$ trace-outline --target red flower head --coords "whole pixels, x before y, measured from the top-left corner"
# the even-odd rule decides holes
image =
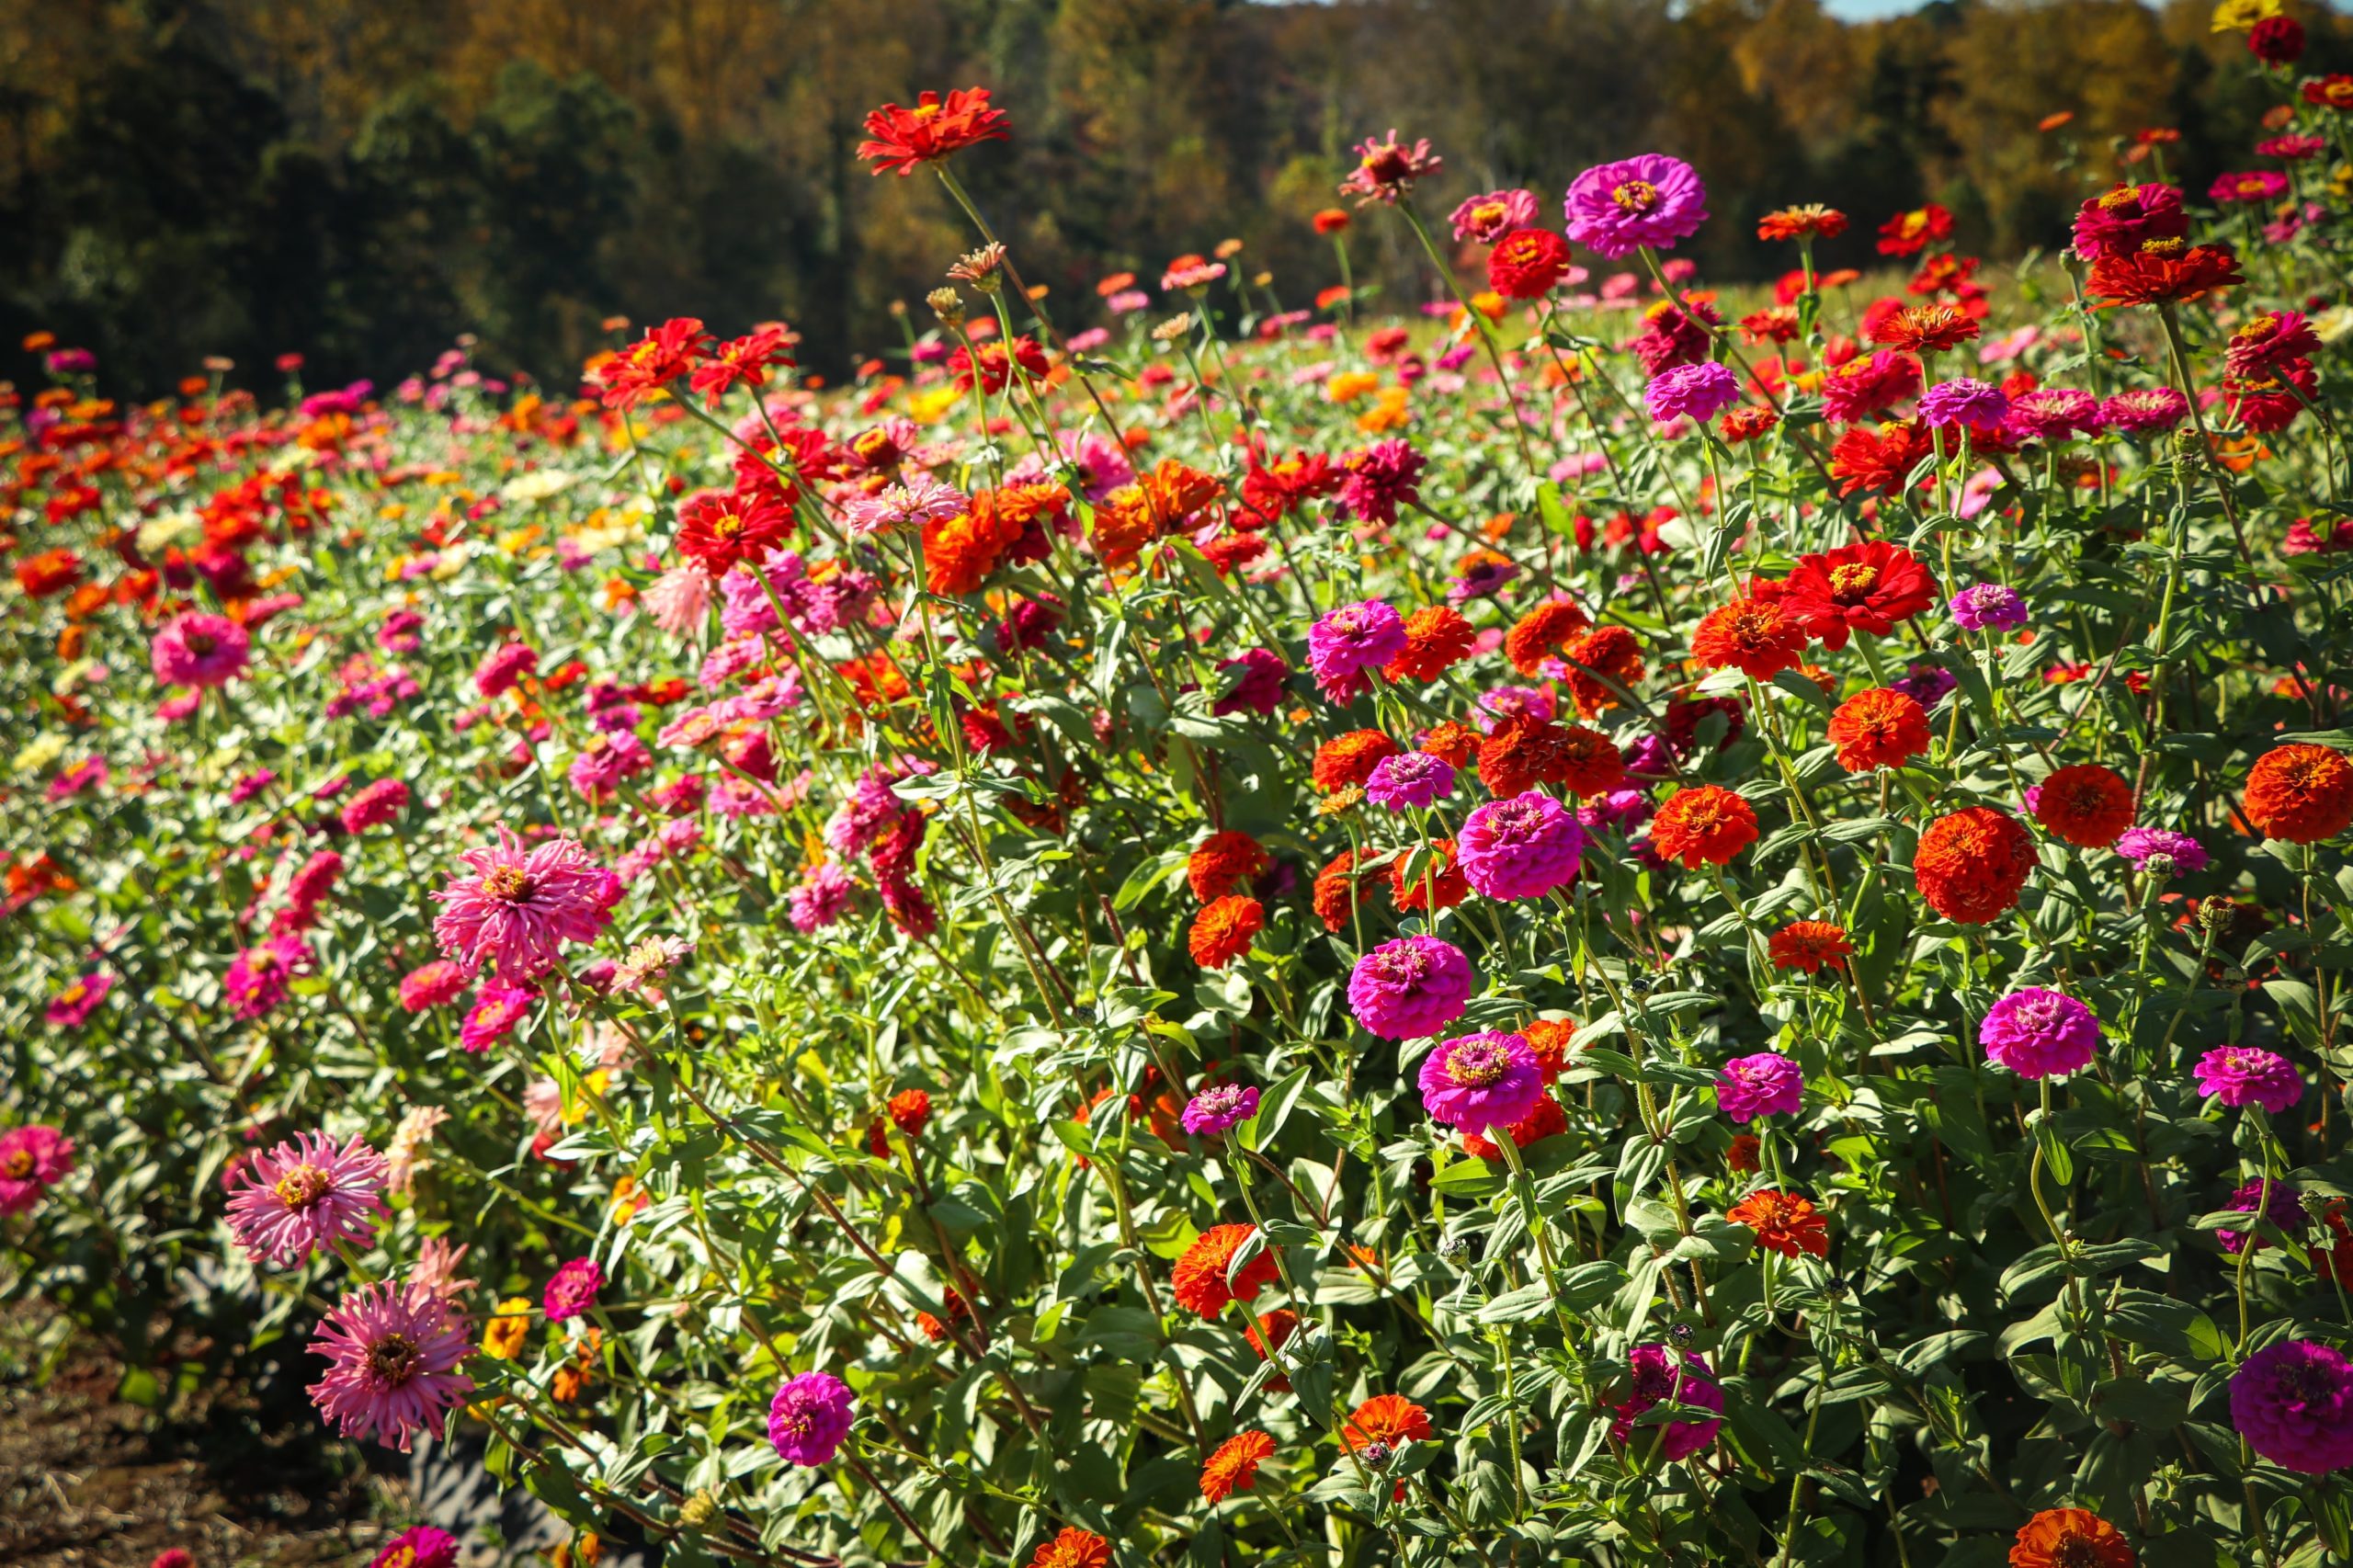
[[[989,88],[952,89],[944,99],[935,91],[925,91],[913,109],[888,103],[866,116],[865,127],[870,139],[859,144],[855,155],[871,162],[876,176],[893,171],[904,178],[922,164],[940,161],[961,150],[988,141],[1008,140],[1009,117],[989,106]]]
[[[2353,74],[2336,73],[2306,81],[2302,85],[2302,96],[2306,104],[2341,113],[2353,113]]]
[[[1269,1434],[1250,1429],[1225,1440],[1210,1457],[1202,1470],[1199,1483],[1201,1497],[1213,1505],[1235,1492],[1252,1490],[1258,1466],[1275,1453],[1275,1444]]]
[[[1213,833],[1190,853],[1188,862],[1188,882],[1197,900],[1206,904],[1232,893],[1237,886],[1253,881],[1272,865],[1272,858],[1249,834],[1228,830]]]
[[[1102,1537],[1080,1528],[1065,1527],[1051,1540],[1042,1543],[1037,1548],[1029,1568],[1110,1568],[1112,1558],[1109,1543]]]
[[[1805,554],[1782,586],[1781,608],[1802,626],[1806,633],[1835,652],[1845,647],[1853,630],[1883,636],[1935,602],[1938,585],[1913,552],[1879,539],[1839,547],[1824,554]]]
[[[1767,680],[1779,671],[1801,664],[1807,642],[1806,631],[1779,601],[1760,597],[1740,598],[1710,613],[1692,635],[1692,656],[1710,668],[1735,667],[1755,679]]]
[[[1844,928],[1833,923],[1818,921],[1796,921],[1775,933],[1768,943],[1769,960],[1777,970],[1799,970],[1812,975],[1825,966],[1843,968],[1853,949]]]
[[[1312,778],[1318,791],[1328,794],[1351,786],[1363,786],[1381,760],[1402,750],[1394,740],[1378,730],[1360,730],[1338,735],[1319,747],[1312,767]]]
[[[605,406],[624,410],[633,407],[648,394],[691,372],[710,346],[710,339],[699,318],[675,318],[650,331],[638,343],[606,360],[593,374]]]
[[[1347,927],[1358,912],[1368,881],[1375,895],[1381,884],[1374,872],[1358,869],[1358,862],[1363,857],[1352,849],[1336,856],[1319,871],[1313,886],[1312,902],[1314,912],[1328,932],[1336,933]]]
[[[1248,1302],[1279,1277],[1279,1268],[1272,1250],[1262,1250],[1244,1267],[1229,1288],[1228,1270],[1235,1252],[1255,1231],[1252,1225],[1236,1223],[1217,1225],[1199,1234],[1176,1263],[1173,1275],[1174,1293],[1178,1305],[1204,1318],[1216,1317],[1234,1299]]]
[[[926,1126],[931,1114],[931,1104],[927,1093],[920,1089],[907,1089],[893,1095],[887,1103],[887,1113],[892,1122],[903,1135],[912,1140],[919,1138]]]
[[[1514,666],[1522,675],[1535,675],[1545,659],[1564,650],[1575,634],[1592,625],[1590,618],[1576,603],[1564,597],[1547,600],[1524,614],[1506,632],[1502,648]]]
[[[2102,256],[2093,263],[2084,289],[2097,308],[2191,301],[2245,281],[2231,251],[2224,246],[2185,246],[2180,241],[2159,241],[2146,242],[2139,252],[2121,256]]]
[[[1438,678],[1446,669],[1472,653],[1476,633],[1467,619],[1450,606],[1440,605],[1419,609],[1406,619],[1407,646],[1381,668],[1384,677],[1392,682],[1412,681],[1425,684]]]
[[[1433,1432],[1427,1410],[1397,1394],[1380,1394],[1368,1399],[1358,1406],[1343,1428],[1342,1437],[1351,1450],[1359,1452],[1376,1443],[1393,1449],[1404,1440],[1429,1440]]]
[[[1820,203],[1810,203],[1778,210],[1768,213],[1760,221],[1757,233],[1760,240],[1771,242],[1816,237],[1832,238],[1845,232],[1847,225],[1847,214]]]
[[[1853,774],[1887,767],[1897,767],[1928,750],[1932,736],[1926,710],[1915,698],[1905,693],[1885,688],[1870,688],[1847,699],[1834,712],[1826,731],[1841,767]]]
[[[1467,878],[1460,868],[1455,843],[1450,836],[1432,838],[1428,846],[1435,853],[1435,860],[1408,879],[1406,857],[1402,855],[1389,862],[1389,871],[1392,900],[1399,912],[1425,910],[1433,900],[1440,910],[1459,906],[1471,892]]]
[[[756,565],[771,548],[778,546],[790,535],[794,522],[790,513],[770,497],[741,492],[724,494],[706,491],[688,499],[680,507],[676,544],[680,553],[702,565],[713,577],[722,576],[733,567],[745,562]]]
[[[1569,641],[1562,652],[1570,667],[1567,682],[1580,716],[1590,718],[1620,702],[1620,696],[1596,676],[1604,676],[1630,690],[1643,680],[1645,673],[1639,640],[1631,629],[1615,623],[1592,628]]]
[[[2257,760],[2249,773],[2244,794],[2244,812],[2249,822],[2271,838],[2307,845],[2333,837],[2353,823],[2353,766],[2342,754],[2317,744],[2299,744],[2277,747]]]
[[[1833,446],[1829,466],[1831,475],[1841,482],[1841,496],[1849,496],[1859,491],[1875,494],[1892,494],[1903,489],[1909,475],[1933,454],[1933,437],[1917,420],[1883,425],[1873,431],[1856,426],[1846,430]]]
[[[1949,238],[1953,229],[1953,217],[1949,210],[1933,203],[1890,218],[1879,230],[1878,253],[1892,256],[1906,256],[1916,254],[1932,242]]]
[[[2136,1568],[2137,1554],[2120,1530],[2089,1511],[2070,1507],[2039,1511],[2019,1529],[2007,1559],[2010,1568]]]
[[[946,364],[958,389],[969,392],[977,377],[983,391],[992,396],[1005,392],[1017,368],[1026,381],[1040,381],[1049,373],[1050,364],[1044,349],[1033,339],[1026,335],[1015,338],[1010,345],[983,344],[976,352],[961,346],[949,357]]]
[[[1552,230],[1529,227],[1511,231],[1497,241],[1489,257],[1489,282],[1495,291],[1511,300],[1528,301],[1540,298],[1557,286],[1569,268],[1570,247],[1565,238]]]
[[[1961,924],[1984,925],[2012,908],[2037,863],[2032,838],[2016,818],[1999,810],[1982,806],[1967,808],[1934,822],[1922,833],[1914,858],[1915,881],[1926,901],[1940,916]]]
[[[1919,354],[1943,352],[1981,335],[1978,323],[1957,306],[1938,303],[1904,306],[1893,312],[1874,324],[1870,335],[1873,341],[1904,351]]]
[[[1728,863],[1740,850],[1758,837],[1757,817],[1747,801],[1732,790],[1710,784],[1679,790],[1662,804],[1651,824],[1651,845],[1664,858],[1679,860],[1687,869]]]
[[[2036,820],[2061,839],[2082,847],[2111,846],[2133,821],[2132,790],[2115,771],[2094,763],[2060,767],[2027,792],[2027,805]]]
[[[1248,953],[1256,934],[1265,926],[1264,909],[1256,899],[1231,894],[1210,903],[1196,915],[1188,935],[1188,948],[1194,961],[1205,969],[1222,969]]]
[[[1828,1251],[1827,1223],[1806,1197],[1762,1188],[1728,1210],[1725,1217],[1733,1223],[1747,1226],[1756,1233],[1759,1245],[1786,1256],[1804,1255],[1824,1258]]]

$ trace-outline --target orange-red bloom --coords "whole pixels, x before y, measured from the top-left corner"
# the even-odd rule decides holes
[[[2096,1515],[2075,1507],[2039,1511],[2019,1529],[2008,1557],[2010,1568],[2136,1568],[2137,1554],[2120,1530]]]
[[[1678,860],[1688,869],[1703,864],[1724,865],[1758,835],[1757,817],[1752,806],[1735,792],[1717,786],[1702,785],[1679,790],[1661,805],[1651,825],[1651,844],[1663,858]]]
[[[1801,1195],[1763,1188],[1752,1194],[1726,1212],[1726,1219],[1754,1230],[1760,1245],[1788,1257],[1804,1254],[1818,1257],[1825,1256],[1829,1246],[1825,1220],[1809,1200]]]
[[[1111,1558],[1109,1543],[1102,1537],[1082,1529],[1065,1527],[1053,1540],[1040,1544],[1032,1558],[1029,1568],[1109,1568]]]
[[[2190,301],[2245,281],[2233,253],[2225,246],[2187,246],[2177,240],[2147,241],[2140,251],[2124,256],[2103,256],[2094,261],[2085,285],[2085,293],[2095,301],[2095,308]]]
[[[1917,420],[1881,425],[1874,432],[1854,425],[1844,431],[1832,448],[1829,465],[1830,476],[1841,482],[1841,496],[1849,496],[1859,491],[1874,494],[1893,494],[1904,488],[1907,477],[1934,452],[1933,437]]]
[[[2037,863],[2032,839],[2021,824],[2001,810],[1978,805],[1937,820],[1922,833],[1914,858],[1915,882],[1924,898],[1939,915],[1961,924],[1983,925],[2011,909]]]
[[[1849,698],[1835,710],[1826,729],[1840,766],[1851,774],[1900,765],[1929,749],[1931,732],[1926,710],[1911,695],[1887,688],[1870,688]]]
[[[1552,1096],[1547,1094],[1540,1096],[1528,1113],[1506,1129],[1516,1147],[1523,1149],[1544,1139],[1560,1134],[1566,1130],[1565,1113]],[[1485,1135],[1467,1131],[1462,1137],[1465,1153],[1483,1160],[1495,1160],[1499,1154],[1499,1147]]]
[[[1476,632],[1468,620],[1450,606],[1440,605],[1418,609],[1404,621],[1408,645],[1381,668],[1384,677],[1392,682],[1412,681],[1425,683],[1437,679],[1445,670],[1472,653]]]
[[[1256,900],[1245,896],[1231,895],[1216,899],[1197,913],[1188,934],[1188,948],[1194,961],[1205,969],[1221,969],[1247,954],[1256,936],[1265,926],[1264,909]]]
[[[1597,676],[1604,676],[1631,690],[1645,675],[1639,640],[1628,627],[1607,623],[1578,634],[1567,643],[1563,653],[1570,665],[1568,684],[1580,716],[1590,718],[1620,703],[1620,698]]]
[[[1750,597],[1738,599],[1708,614],[1692,636],[1692,654],[1699,663],[1711,668],[1734,667],[1760,681],[1802,662],[1808,639],[1805,631],[1775,601]]]
[[[1199,1479],[1199,1491],[1203,1499],[1215,1505],[1234,1492],[1252,1490],[1259,1464],[1273,1455],[1276,1447],[1270,1436],[1259,1430],[1246,1430],[1226,1440],[1208,1458]]]
[[[1771,242],[1813,237],[1831,238],[1842,233],[1848,224],[1846,213],[1821,203],[1808,203],[1777,210],[1765,215],[1759,222],[1757,233],[1760,240]]]
[[[1190,853],[1188,861],[1188,882],[1197,900],[1206,904],[1233,892],[1237,885],[1254,881],[1272,866],[1272,857],[1252,835],[1233,829],[1213,833]]]
[[[2028,803],[2036,820],[2060,838],[2085,848],[2111,846],[2133,821],[2131,788],[2113,770],[2095,763],[2062,767],[2028,791]]]
[[[1852,631],[1884,636],[1893,631],[1896,623],[1918,614],[1936,601],[1937,582],[1911,551],[1881,540],[1869,540],[1803,557],[1779,589],[1781,607],[1811,636],[1834,651],[1845,648]]]
[[[1423,910],[1434,897],[1438,908],[1448,909],[1459,905],[1470,893],[1469,881],[1459,866],[1455,841],[1450,837],[1439,837],[1429,841],[1437,860],[1409,878],[1406,869],[1408,857],[1401,856],[1390,862],[1392,898],[1400,912]]]
[[[887,1113],[891,1121],[903,1135],[912,1140],[919,1138],[927,1125],[931,1113],[931,1105],[927,1092],[920,1089],[907,1089],[893,1095],[887,1103]]]
[[[1915,255],[1930,243],[1949,238],[1953,229],[1953,217],[1949,210],[1938,204],[1930,203],[1919,209],[1898,214],[1886,222],[1879,231],[1878,251],[1883,256],[1899,256]]]
[[[1342,851],[1318,872],[1313,887],[1312,903],[1315,914],[1328,932],[1336,933],[1348,926],[1360,904],[1367,878],[1372,873],[1358,869],[1358,863],[1363,857],[1354,849]],[[1381,883],[1371,883],[1376,895]]]
[[[1531,1021],[1518,1031],[1529,1042],[1536,1056],[1544,1082],[1549,1085],[1556,1081],[1566,1068],[1568,1054],[1579,1025],[1574,1019],[1540,1019]]]
[[[1352,1451],[1360,1451],[1377,1442],[1393,1449],[1404,1440],[1427,1440],[1433,1432],[1427,1410],[1397,1394],[1378,1394],[1365,1401],[1358,1407],[1343,1429],[1344,1440]]]
[[[1176,1263],[1173,1274],[1174,1293],[1179,1305],[1205,1318],[1217,1316],[1233,1300],[1250,1301],[1279,1276],[1272,1251],[1261,1250],[1244,1268],[1230,1289],[1227,1278],[1230,1262],[1244,1241],[1253,1233],[1253,1225],[1234,1223],[1215,1226],[1198,1236]]]
[[[1554,598],[1539,605],[1521,617],[1505,635],[1504,653],[1521,675],[1536,675],[1543,660],[1563,651],[1575,634],[1592,625],[1590,618],[1579,606],[1565,598]]]
[[[894,172],[904,177],[913,174],[919,165],[945,158],[961,150],[986,141],[1009,139],[1009,119],[1004,111],[991,108],[989,88],[952,89],[944,99],[936,91],[925,91],[912,109],[889,102],[866,116],[865,127],[869,139],[858,145],[855,154],[872,163],[874,175]]]
[[[1844,928],[1834,923],[1819,921],[1797,921],[1783,927],[1768,939],[1768,955],[1773,967],[1779,970],[1799,969],[1811,975],[1825,966],[1843,967],[1854,949]]]
[[[1957,307],[1948,304],[1934,303],[1902,307],[1881,320],[1871,330],[1872,341],[1915,354],[1941,352],[1980,336],[1980,324]]]
[[[2271,838],[2307,845],[2332,837],[2353,823],[2353,763],[2329,747],[2302,744],[2279,746],[2260,757],[2250,771],[2243,797],[2246,819]]]
[[[1328,794],[1351,786],[1363,786],[1380,762],[1401,750],[1397,743],[1382,732],[1369,729],[1351,732],[1335,737],[1320,745],[1312,765],[1312,778],[1318,791]]]

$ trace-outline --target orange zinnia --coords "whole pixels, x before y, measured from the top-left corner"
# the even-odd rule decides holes
[[[2064,841],[2084,847],[2109,847],[2133,824],[2132,789],[2113,770],[2093,763],[2061,767],[2028,792],[2028,805],[2038,822]]]
[[[1743,597],[1708,614],[1692,637],[1692,653],[1699,662],[1711,668],[1734,667],[1755,679],[1764,680],[1802,662],[1808,640],[1805,631],[1773,601]]]
[[[2008,1558],[2011,1568],[2136,1568],[2137,1554],[2116,1527],[2086,1510],[2059,1507],[2036,1513],[2019,1530]]]
[[[1065,1527],[1051,1540],[1040,1544],[1029,1568],[1109,1568],[1111,1558],[1109,1544],[1104,1538],[1085,1530]]]
[[[2299,744],[2278,747],[2260,757],[2250,771],[2243,798],[2247,820],[2269,837],[2295,843],[2311,844],[2334,836],[2353,823],[2353,766],[2342,754],[2317,744]]]
[[[1509,630],[1503,643],[1505,653],[1521,675],[1534,675],[1544,659],[1564,650],[1572,637],[1593,624],[1582,608],[1564,598],[1556,598],[1540,605],[1520,618]]]
[[[1776,932],[1768,943],[1771,965],[1779,970],[1799,969],[1812,975],[1826,965],[1842,968],[1853,950],[1845,929],[1836,924],[1819,921],[1797,921]]]
[[[1923,304],[1901,308],[1890,313],[1872,329],[1872,340],[1895,348],[1917,354],[1946,351],[1980,335],[1979,324],[1958,308],[1948,304]]]
[[[1762,1188],[1728,1210],[1725,1218],[1753,1230],[1760,1245],[1788,1257],[1803,1253],[1819,1258],[1826,1256],[1828,1242],[1825,1221],[1810,1200],[1800,1195]]]
[[[1664,858],[1679,860],[1688,869],[1703,864],[1723,865],[1758,835],[1757,818],[1752,806],[1735,792],[1717,786],[1704,785],[1679,790],[1660,807],[1652,824],[1651,837],[1654,847]]]
[[[1363,786],[1380,762],[1402,750],[1394,740],[1379,730],[1354,731],[1335,737],[1319,747],[1312,766],[1312,778],[1318,791],[1328,793],[1351,786]]]
[[[1216,899],[1197,913],[1188,935],[1188,952],[1196,963],[1206,969],[1221,969],[1247,954],[1256,936],[1265,926],[1264,909],[1256,900],[1245,896],[1231,895]]]
[[[1851,774],[1901,765],[1928,749],[1932,736],[1925,709],[1908,694],[1886,688],[1870,688],[1846,700],[1834,713],[1826,730],[1840,767]]]
[[[1343,1429],[1344,1441],[1352,1451],[1360,1451],[1377,1442],[1393,1449],[1404,1440],[1427,1440],[1433,1432],[1427,1410],[1397,1394],[1379,1394],[1361,1403]]]
[[[1249,882],[1264,873],[1272,864],[1272,857],[1248,834],[1229,830],[1213,833],[1192,851],[1188,860],[1188,882],[1197,900],[1206,904],[1230,894],[1238,884]]]
[[[1640,642],[1630,629],[1612,624],[1595,627],[1573,638],[1563,651],[1571,665],[1568,681],[1579,715],[1589,718],[1620,702],[1620,698],[1596,676],[1603,676],[1630,689],[1644,677]]]
[[[1407,646],[1382,668],[1384,677],[1393,682],[1407,680],[1427,683],[1437,679],[1446,669],[1471,653],[1476,633],[1467,619],[1450,606],[1434,606],[1417,611],[1406,619]]]
[[[1234,1300],[1249,1301],[1278,1278],[1279,1270],[1273,1253],[1262,1250],[1245,1267],[1230,1287],[1227,1276],[1232,1257],[1255,1228],[1247,1224],[1233,1223],[1215,1226],[1199,1235],[1173,1267],[1173,1290],[1179,1305],[1201,1317],[1214,1317]]]
[[[1215,1505],[1235,1491],[1251,1491],[1258,1465],[1275,1453],[1275,1444],[1270,1436],[1261,1431],[1248,1430],[1227,1439],[1211,1456],[1201,1471],[1199,1486],[1203,1499]]]
[[[1930,906],[1941,916],[1963,924],[1986,924],[2017,904],[2019,893],[2037,864],[2033,840],[2021,824],[2007,813],[1991,807],[1970,807],[1930,824],[1921,835],[1914,857],[1915,883]]]

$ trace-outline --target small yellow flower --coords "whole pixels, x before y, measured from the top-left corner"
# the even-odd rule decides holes
[[[515,1297],[499,1302],[485,1325],[482,1345],[482,1353],[494,1359],[510,1360],[515,1358],[527,1340],[530,1326],[531,1304],[527,1297]]]
[[[2281,0],[2222,0],[2211,15],[2211,30],[2215,32],[2236,31],[2251,31],[2256,23],[2282,14]]]
[[[1359,370],[1340,371],[1328,379],[1324,390],[1327,400],[1336,404],[1347,404],[1373,392],[1380,387],[1380,377],[1374,373]]]

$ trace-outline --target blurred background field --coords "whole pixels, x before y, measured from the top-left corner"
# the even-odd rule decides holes
[[[1068,297],[1119,269],[1155,277],[1169,257],[1237,236],[1288,305],[1336,280],[1331,249],[1310,230],[1365,131],[1394,123],[1445,147],[1449,170],[1432,199],[1516,183],[1548,192],[1592,161],[1654,146],[1704,167],[1717,214],[1691,253],[1713,279],[1778,271],[1747,220],[1782,203],[1820,199],[1870,219],[1823,250],[1825,266],[1868,265],[1877,217],[1934,199],[1954,210],[1962,251],[2014,259],[2060,234],[2086,180],[2111,178],[2130,153],[2197,190],[2255,135],[2264,99],[2236,33],[2212,33],[2205,0],[2151,7],[2132,0],[1952,1],[1850,22],[1812,0],[1357,0],[1336,5],[1224,5],[1216,0],[0,0],[0,377],[31,378],[12,346],[37,328],[95,349],[115,392],[154,392],[218,354],[256,381],[280,352],[302,352],[321,381],[421,368],[461,329],[479,332],[485,368],[563,381],[601,341],[604,318],[697,314],[722,332],[786,315],[805,334],[803,362],[835,375],[902,339],[889,305],[917,299],[963,237],[921,182],[870,178],[849,156],[865,110],[938,80],[988,83],[1021,131],[969,172],[982,200],[1037,191],[1010,235],[1030,275]],[[1360,235],[1358,268],[1395,306],[1427,298],[1435,282],[1392,225]],[[2305,5],[2314,73],[2353,64],[2353,22]],[[2180,130],[2178,146],[2133,147],[2148,128]]]

